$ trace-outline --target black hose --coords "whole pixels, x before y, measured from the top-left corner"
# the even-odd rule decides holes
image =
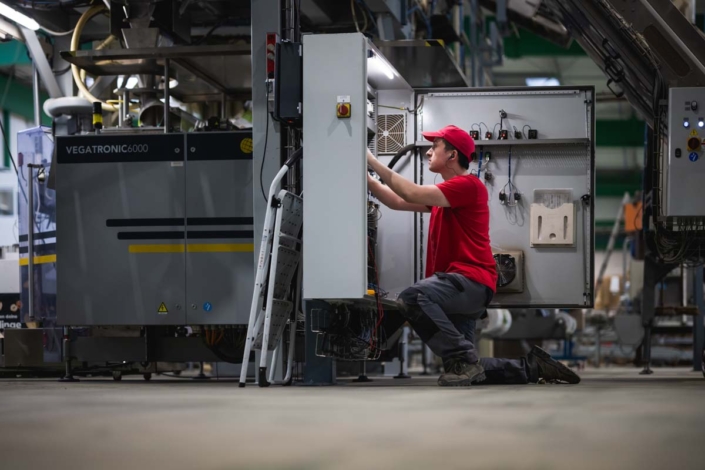
[[[398,151],[394,156],[388,165],[389,170],[390,169],[394,169],[393,168],[396,164],[403,156],[417,148],[417,144],[409,144]]]
[[[287,160],[284,164],[290,168],[302,157],[303,153],[303,147],[297,150],[293,153],[291,155]]]

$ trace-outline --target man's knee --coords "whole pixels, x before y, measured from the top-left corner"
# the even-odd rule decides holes
[[[397,303],[399,306],[400,312],[407,320],[417,320],[421,312],[418,302],[418,296],[421,292],[413,287],[409,287],[400,293],[397,299]]]

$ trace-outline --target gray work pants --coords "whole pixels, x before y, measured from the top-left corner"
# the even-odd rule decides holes
[[[400,293],[398,301],[401,306],[400,312],[385,311],[384,327],[388,338],[407,320],[420,338],[433,352],[444,360],[458,358],[470,363],[480,363],[485,370],[486,383],[528,383],[528,368],[525,359],[516,360],[493,358],[480,358],[474,345],[476,322],[484,312],[492,297],[492,290],[459,274],[438,273],[430,277],[422,280]]]

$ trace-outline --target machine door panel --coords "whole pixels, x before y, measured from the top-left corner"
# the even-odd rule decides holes
[[[186,270],[187,323],[192,325],[207,324],[247,324],[254,282],[254,263],[252,141],[250,131],[234,132],[191,134],[187,138],[186,189],[187,235]]]
[[[185,193],[183,134],[142,136],[93,136],[65,137],[57,139],[57,214],[58,318],[62,325],[179,325],[185,323],[185,252],[184,209]]]
[[[491,308],[589,308],[593,305],[594,241],[593,219],[594,181],[594,91],[591,87],[557,88],[478,89],[417,92],[423,99],[424,112],[417,117],[417,141],[423,140],[419,132],[437,130],[451,123],[471,133],[478,132],[476,142],[476,158],[470,165],[470,172],[478,176],[487,190],[490,218],[490,242],[499,275],[496,294],[491,304]],[[437,175],[429,171],[426,159],[418,163],[424,183],[438,181]],[[429,219],[420,216],[418,231],[427,235]],[[424,266],[427,240],[422,238],[421,242],[419,265]]]

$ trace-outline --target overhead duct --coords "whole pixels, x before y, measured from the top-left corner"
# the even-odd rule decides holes
[[[669,0],[642,0],[636,4],[609,0],[513,0],[508,5],[508,19],[535,33],[560,45],[567,46],[570,38],[562,30],[570,34],[602,70],[608,78],[608,86],[617,97],[624,96],[649,124],[653,125],[654,104],[664,98],[663,91],[667,86],[705,86],[705,38]],[[495,1],[481,0],[481,5],[488,8],[496,8]]]

